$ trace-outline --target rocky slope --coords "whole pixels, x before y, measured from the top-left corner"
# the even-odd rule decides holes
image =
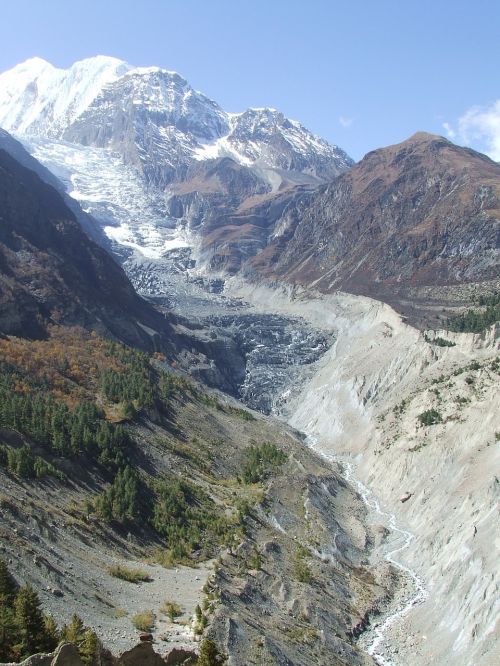
[[[299,185],[309,188],[331,179],[351,166],[353,161],[340,149],[313,135],[299,123],[288,119],[277,110],[267,108],[249,109],[241,113],[226,113],[218,104],[194,89],[179,74],[156,67],[136,68],[116,59],[99,56],[76,63],[67,70],[60,70],[38,58],[30,60],[0,75],[0,127],[13,133],[25,143],[31,153],[63,181],[69,193],[98,220],[107,239],[139,285],[147,281],[144,258],[161,270],[181,249],[183,262],[192,261],[191,253],[198,242],[189,231],[194,230],[204,235],[220,227],[237,236],[229,218],[243,206]],[[259,224],[239,240],[237,263],[266,246],[267,238]]]
[[[2,219],[0,242],[1,295],[0,326],[2,333],[36,337],[43,336],[49,323],[79,324],[136,345],[154,348],[156,335],[158,345],[168,346],[169,323],[144,301],[137,296],[123,271],[108,254],[86,236],[59,193],[40,179],[34,172],[22,166],[7,153],[0,149],[0,211]]]
[[[167,655],[161,656],[155,651],[150,641],[144,641],[116,657],[108,654],[100,655],[100,663],[104,666],[195,666],[197,657],[194,651],[173,648]],[[52,653],[34,655],[21,662],[22,666],[84,666],[84,662],[80,656],[74,644],[68,643],[63,643]],[[5,666],[14,666],[14,664],[2,665]]]
[[[451,662],[461,666],[494,664],[498,653],[498,570],[493,542],[498,540],[496,517],[498,502],[498,435],[500,431],[498,379],[499,330],[497,326],[482,335],[429,331],[425,335],[407,324],[388,306],[373,300],[345,295],[327,296],[296,289],[289,292],[235,283],[233,292],[250,300],[261,310],[271,306],[275,313],[299,314],[312,324],[335,333],[336,342],[317,365],[315,374],[305,382],[302,392],[286,405],[285,416],[292,425],[309,434],[313,447],[326,455],[355,464],[355,472],[381,499],[386,512],[394,512],[414,536],[407,548],[393,556],[422,579],[428,599],[388,627],[377,650],[385,664],[442,664]],[[391,540],[381,550],[381,556],[402,544]],[[383,523],[384,517],[377,512],[372,519]],[[442,346],[444,340],[455,346]],[[366,648],[372,644],[364,638]]]
[[[197,636],[204,630],[236,664],[290,663],[297,664],[369,664],[373,662],[355,644],[356,629],[392,592],[398,581],[387,566],[368,566],[367,558],[377,534],[364,526],[366,510],[360,498],[331,465],[307,448],[294,430],[269,418],[242,410],[239,404],[219,394],[209,394],[175,374],[165,400],[141,409],[124,423],[130,440],[121,449],[140,480],[140,512],[133,517],[109,520],[96,510],[96,499],[111,486],[114,474],[102,460],[76,453],[63,455],[23,431],[2,425],[0,436],[3,449],[16,450],[26,447],[65,474],[31,478],[24,476],[0,463],[0,554],[19,583],[31,582],[39,592],[44,608],[61,624],[75,611],[115,654],[132,647],[139,637],[131,621],[136,613],[152,610],[155,617],[153,633],[159,653],[168,653],[173,647],[195,649]],[[98,382],[100,370],[91,365],[127,358],[127,353],[82,333],[61,329],[48,340],[37,343],[31,354],[25,340],[3,340],[0,357],[19,373],[29,371],[35,360],[38,371],[31,376],[34,387],[40,372],[57,398],[72,396],[97,399],[111,423],[119,419],[119,406],[110,404]],[[157,482],[187,483],[192,511],[205,511],[190,557],[171,561],[174,544],[156,529],[150,515]],[[281,464],[254,483],[243,478],[249,447],[271,443],[281,452]],[[151,580],[135,584],[112,575],[111,566],[141,568]],[[183,607],[177,622],[169,621],[161,609],[167,599]],[[183,504],[179,498],[163,510],[174,520]],[[68,364],[54,363],[53,355],[69,354]],[[162,361],[154,361],[155,371],[172,370]],[[215,563],[205,557],[221,548],[221,555]],[[197,603],[203,608],[203,621],[194,613]],[[76,362],[88,370],[77,371]],[[55,366],[60,376],[55,382]]]
[[[180,75],[156,67],[136,68],[115,59],[98,56],[61,71],[36,58],[0,76],[0,125],[18,134],[37,158],[63,180],[69,192],[94,216],[137,287],[145,294],[168,292],[171,283],[165,275],[197,268],[233,274],[238,272],[309,285],[328,293],[340,289],[388,301],[418,326],[437,325],[440,310],[468,303],[457,286],[498,278],[499,166],[484,156],[435,136],[419,133],[400,144],[371,152],[355,167],[346,155],[273,109],[251,109],[239,114],[225,113],[218,104],[192,88]]]
[[[11,155],[19,164],[36,173],[42,181],[56,190],[64,200],[65,203],[75,216],[79,224],[90,238],[102,246],[106,246],[106,237],[97,221],[82,210],[75,198],[69,195],[63,181],[45,167],[28,152],[19,141],[15,140],[12,135],[4,130],[0,129],[0,148]]]
[[[164,186],[172,182],[183,180],[186,170],[196,162],[214,161],[227,157],[251,169],[262,182],[279,181],[286,172],[301,174],[306,182],[324,181],[346,169],[353,163],[342,150],[309,133],[300,123],[288,119],[274,109],[251,109],[239,114],[227,113],[215,102],[193,88],[179,74],[157,67],[137,68],[117,59],[98,56],[75,63],[69,70],[61,70],[38,58],[34,58],[0,75],[0,127],[17,134],[41,136],[116,150],[127,163],[136,166],[149,182]]]
[[[392,303],[422,327],[431,310],[434,322],[450,302],[460,306],[498,277],[499,165],[436,136],[418,134],[402,144],[370,153],[360,164],[336,178],[349,161],[274,110],[256,109],[238,115],[226,114],[177,75],[155,68],[139,70],[109,59],[91,59],[64,73],[38,61],[0,79],[0,116],[99,221],[136,286],[164,309],[172,306],[187,317],[175,323],[176,340],[183,348],[176,362],[196,376],[244,398],[250,405],[275,413],[309,436],[308,442],[330,458],[343,460],[348,477],[355,457],[355,472],[382,498],[386,514],[363,486],[357,486],[373,512],[327,462],[311,454],[291,430],[260,419],[236,423],[231,410],[203,400],[178,400],[175,423],[158,424],[150,413],[131,426],[145,456],[137,458],[144,472],[169,470],[196,480],[230,513],[245,445],[272,439],[289,454],[283,472],[267,482],[247,521],[248,538],[228,548],[208,586],[209,631],[236,663],[371,663],[362,646],[382,664],[453,664],[493,665],[499,637],[495,617],[498,575],[491,543],[496,534],[498,400],[498,331],[477,337],[430,330],[425,336],[407,324],[387,305],[363,297],[324,294],[341,288]],[[88,622],[98,622],[117,647],[132,639],[128,619],[109,617],[128,597],[126,587],[101,574],[111,561],[136,562],[148,553],[143,533],[117,536],[111,553],[108,532],[98,534],[79,505],[89,494],[88,484],[78,482],[67,493],[78,505],[61,505],[61,487],[30,486],[5,478],[5,485],[14,497],[3,513],[9,558],[39,586],[42,574],[19,556],[36,542],[51,566],[43,573],[68,590],[66,602],[80,596]],[[81,316],[82,289],[88,276],[75,255],[68,286],[59,279],[61,251],[51,259],[58,289],[41,272],[42,241],[54,238],[53,220],[39,217],[50,234],[42,239],[23,223],[36,218],[31,196],[14,208],[30,213],[14,221],[24,233],[6,235],[8,267],[5,318],[13,333],[40,312],[42,329],[52,317],[51,302],[64,302],[63,321],[82,323],[143,346],[137,325],[106,320],[109,305]],[[153,569],[159,587],[139,591],[136,598],[159,605],[164,584],[189,588],[189,615],[199,597],[201,582]],[[253,287],[228,280],[232,295],[255,302],[254,310],[219,293],[228,274],[243,271],[255,281]],[[43,187],[55,217],[68,211],[32,174],[20,171],[36,192]],[[288,286],[284,293],[258,286],[262,279],[315,286],[323,295]],[[127,306],[140,308],[137,320],[155,330],[127,284]],[[415,581],[423,581],[428,601],[412,609]],[[52,565],[52,556],[85,572],[82,580]],[[110,610],[94,601],[95,587],[105,587]],[[53,511],[68,517],[62,529],[47,524]],[[57,614],[63,604],[47,589],[44,599]],[[74,239],[76,221],[57,227]],[[35,511],[45,517],[40,526],[25,522]],[[393,550],[401,565],[388,566],[384,557]],[[90,563],[86,554],[89,542],[100,556]],[[394,531],[394,512],[404,521],[404,531]],[[170,640],[181,629],[161,623]],[[17,191],[10,181],[4,192],[6,202]],[[100,308],[106,286],[92,294]],[[34,283],[27,255],[43,284]],[[29,312],[29,319],[16,322],[15,312]],[[105,478],[91,479],[102,489]]]
[[[314,192],[295,197],[272,224],[269,246],[249,262],[250,268],[265,276],[313,286],[327,293],[340,289],[353,293],[368,295],[396,305],[411,314],[411,300],[426,299],[422,287],[477,282],[498,277],[500,234],[500,166],[481,154],[454,145],[443,138],[419,132],[403,143],[371,152],[351,170]]]

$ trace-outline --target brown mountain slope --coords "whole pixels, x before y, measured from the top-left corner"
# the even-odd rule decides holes
[[[26,337],[44,337],[47,324],[55,322],[80,325],[139,347],[151,349],[158,345],[167,347],[170,335],[166,320],[136,294],[123,271],[104,250],[99,247],[84,234],[74,216],[56,190],[42,181],[34,172],[22,166],[5,151],[0,150],[0,333],[19,335]]]
[[[444,138],[418,132],[405,142],[368,153],[361,162],[326,186],[291,201],[277,220],[273,220],[273,232],[268,246],[248,263],[250,270],[272,277],[315,286],[326,293],[340,289],[394,302],[407,290],[416,287],[470,283],[499,277],[500,213],[500,165],[472,150],[456,146]]]

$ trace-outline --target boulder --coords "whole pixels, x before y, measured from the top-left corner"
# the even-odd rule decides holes
[[[76,646],[71,643],[64,643],[58,647],[54,653],[53,658],[51,662],[51,666],[84,666],[79,654]]]
[[[154,651],[152,642],[148,641],[145,641],[140,643],[133,648],[123,653],[118,659],[117,666],[165,666],[165,663],[162,657]]]
[[[191,666],[195,664],[197,660],[197,656],[195,652],[188,650],[180,648],[173,648],[164,659],[165,666]]]

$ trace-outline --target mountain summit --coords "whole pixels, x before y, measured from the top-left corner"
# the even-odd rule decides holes
[[[195,89],[179,74],[157,67],[135,67],[114,57],[97,56],[74,63],[68,70],[59,69],[39,58],[33,58],[0,75],[0,126],[13,134],[48,137],[88,145],[113,148],[145,171],[149,177],[164,184],[179,177],[179,173],[193,163],[227,156],[245,166],[253,165],[262,169],[282,169],[300,172],[314,180],[327,180],[349,167],[353,162],[341,149],[312,134],[298,122],[290,120],[274,109],[250,109],[238,114],[226,113],[217,103]],[[151,162],[162,162],[161,168],[150,169]]]
[[[329,181],[352,166],[353,162],[341,149],[314,135],[299,123],[270,108],[251,108],[239,113],[228,113],[207,96],[196,90],[179,74],[159,67],[136,67],[115,58],[99,56],[77,62],[67,69],[59,69],[39,58],[33,58],[0,75],[0,126],[20,140],[31,154],[63,182],[68,194],[79,202],[84,211],[95,218],[104,233],[103,244],[110,244],[137,288],[147,295],[164,291],[165,262],[182,252],[184,265],[192,264],[191,251],[197,244],[196,237],[226,224],[229,217],[256,201],[300,186],[309,189]],[[152,279],[152,261],[158,269],[159,281]],[[167,293],[179,290],[166,286]]]
[[[470,149],[457,146],[445,138],[419,131],[402,143],[372,151],[349,171],[312,193],[298,197],[286,207],[284,215],[274,221],[274,237],[263,253],[252,261],[255,268],[267,275],[314,286],[327,293],[340,289],[371,296],[388,302],[407,311],[417,292],[428,287],[450,285],[494,279],[498,277],[500,217],[500,165],[485,156]]]

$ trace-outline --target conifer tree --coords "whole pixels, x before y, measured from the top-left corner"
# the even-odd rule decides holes
[[[54,650],[57,646],[59,642],[59,631],[55,619],[50,615],[45,615],[44,618],[44,627],[45,631],[44,650],[50,652]]]
[[[14,603],[15,618],[18,634],[18,644],[20,649],[21,655],[25,657],[35,653],[44,649],[45,639],[45,624],[38,595],[31,585],[28,584],[19,590]]]
[[[61,631],[61,638],[66,641],[79,645],[83,640],[85,632],[85,627],[83,622],[78,615],[74,614],[69,625],[65,625]]]
[[[200,652],[197,663],[197,666],[220,666],[223,662],[216,645],[212,640],[208,639],[204,639],[201,644]]]
[[[84,633],[79,647],[79,651],[82,661],[88,666],[97,666],[100,649],[100,642],[95,632],[91,629],[87,629]]]
[[[17,631],[14,613],[11,607],[6,602],[5,597],[0,597],[0,662],[6,662],[11,661],[14,657],[12,647],[17,637]]]

